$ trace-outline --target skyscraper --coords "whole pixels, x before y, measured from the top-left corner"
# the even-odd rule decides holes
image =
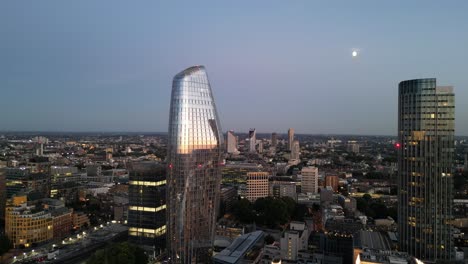
[[[294,130],[293,128],[289,128],[288,131],[288,150],[290,150],[291,151],[293,146],[294,138]]]
[[[129,241],[138,244],[149,252],[154,250],[156,255],[165,248],[166,234],[166,166],[153,162],[134,162],[129,165],[129,208],[128,213]]]
[[[454,95],[452,87],[438,87],[435,79],[418,79],[400,82],[399,87],[399,115],[398,126],[399,144],[396,145],[398,149],[398,172],[399,196],[398,217],[400,250],[408,252],[418,258],[425,260],[448,260],[452,258],[453,245],[450,226],[448,224],[452,217],[452,172],[454,152]]]
[[[254,129],[250,129],[249,134],[249,152],[256,152],[256,130]]]
[[[207,263],[211,261],[211,249],[215,234],[216,214],[219,203],[219,195],[221,176],[220,168],[222,159],[223,138],[213,96],[205,68],[201,66],[193,66],[181,72],[174,77],[173,81],[170,111],[168,145],[167,228],[168,250],[171,263]]]
[[[276,147],[277,145],[277,133],[272,133],[271,138],[271,146]]]
[[[294,140],[291,148],[291,152],[290,159],[293,160],[299,160],[300,156],[300,145],[298,140]]]
[[[227,138],[226,143],[227,149],[227,153],[231,154],[238,153],[237,146],[237,138],[232,130],[227,132]]]

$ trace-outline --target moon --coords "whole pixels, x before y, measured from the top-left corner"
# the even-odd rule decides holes
[[[352,57],[357,57],[358,56],[358,52],[355,50],[353,51],[352,52]]]

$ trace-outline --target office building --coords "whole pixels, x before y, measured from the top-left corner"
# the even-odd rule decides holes
[[[298,257],[298,252],[304,250],[308,250],[308,244],[309,232],[306,224],[303,222],[292,221],[290,224],[289,229],[284,232],[280,240],[281,250],[281,259],[289,261],[296,261]]]
[[[237,154],[239,153],[237,147],[237,138],[233,131],[228,131],[227,134],[226,147],[227,145],[227,153],[232,154]]]
[[[451,260],[454,251],[451,230],[449,223],[452,219],[452,195],[453,185],[452,180],[453,174],[455,110],[453,87],[439,87],[436,83],[436,78],[403,81],[399,85],[398,140],[397,146],[398,150],[398,217],[400,250],[408,253],[422,260]]]
[[[249,138],[248,136],[249,142],[249,152],[256,152],[256,130],[254,129],[250,129],[249,132]]]
[[[158,255],[166,246],[166,169],[165,165],[149,161],[147,162],[134,162],[129,165],[128,209],[129,241],[139,245],[152,255]]]
[[[281,198],[279,197],[289,197],[296,201],[297,200],[296,183],[297,182],[290,181],[286,181],[279,178],[284,178],[282,177],[271,177],[269,183],[269,196]]]
[[[18,168],[6,168],[5,174],[6,176],[6,190],[7,198],[11,198],[13,195],[20,194],[26,194],[35,193],[37,197],[42,198],[48,197],[50,194],[50,175],[41,172],[39,173],[32,172],[32,169],[24,167],[20,167]]]
[[[289,128],[288,133],[288,150],[292,151],[293,144],[294,140],[294,130],[293,128]]]
[[[167,217],[167,227],[168,253],[172,263],[210,263],[216,225],[216,214],[219,207],[219,197],[221,177],[221,166],[223,158],[223,137],[213,96],[206,71],[203,66],[195,66],[182,71],[174,77],[172,89],[169,124],[168,146]]]
[[[26,196],[15,196],[7,201],[5,216],[5,233],[11,241],[14,248],[23,247],[33,247],[43,242],[46,242],[54,238],[61,239],[70,234],[72,227],[72,209],[66,208],[63,202],[53,199],[44,199],[37,203],[33,204],[28,202]]]
[[[220,204],[224,211],[225,212],[229,212],[232,210],[234,202],[237,201],[238,197],[238,195],[237,191],[234,187],[230,186],[226,186],[226,187],[221,188],[220,197]]]
[[[339,177],[336,175],[328,175],[326,176],[325,177],[325,183],[324,187],[330,186],[334,192],[336,192],[338,191],[339,183]]]
[[[259,198],[267,197],[269,193],[269,173],[267,172],[248,172],[246,176],[247,188],[246,197],[249,201],[254,202]]]
[[[310,166],[311,167],[303,167],[301,171],[301,177],[302,175],[301,184],[301,192],[304,193],[318,193],[318,169],[319,168]]]

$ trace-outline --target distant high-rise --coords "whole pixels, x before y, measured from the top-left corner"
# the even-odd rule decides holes
[[[216,214],[219,204],[219,195],[221,176],[220,168],[223,156],[223,137],[213,96],[205,68],[201,66],[195,66],[182,71],[174,77],[172,89],[170,112],[168,144],[167,221],[167,229],[168,251],[171,263],[207,263],[211,261],[212,247],[214,239],[216,222]]]
[[[318,193],[318,168],[316,167],[303,167],[301,171],[302,180],[301,181],[301,192],[304,193]]]
[[[237,146],[237,138],[234,133],[233,131],[228,131],[227,134],[226,147],[227,145],[227,153],[232,154],[238,153]]]
[[[254,129],[250,129],[249,134],[249,152],[256,152],[256,130]]]
[[[289,128],[288,131],[288,150],[290,150],[291,151],[293,146],[294,138],[294,130],[293,128]]]
[[[263,153],[264,150],[263,145],[263,141],[261,140],[259,140],[258,147],[258,153]]]
[[[140,245],[149,252],[153,251],[157,255],[166,247],[165,243],[166,239],[166,170],[165,166],[154,162],[134,162],[129,165],[129,185],[128,190],[129,200],[128,215],[129,241]]]
[[[272,133],[271,138],[271,146],[276,147],[277,145],[277,133]]]
[[[396,146],[398,150],[398,194],[399,198],[398,217],[400,250],[408,252],[418,258],[425,260],[452,260],[453,244],[449,222],[452,218],[452,186],[454,149],[454,123],[455,109],[453,87],[438,87],[435,79],[418,79],[400,82],[399,87],[399,101],[398,128],[399,142]]]
[[[294,140],[292,145],[291,152],[291,157],[290,155],[291,160],[299,160],[300,158],[300,145],[298,140]]]

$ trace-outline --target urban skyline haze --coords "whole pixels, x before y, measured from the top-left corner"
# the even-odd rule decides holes
[[[323,3],[302,1],[217,2],[213,1],[187,2],[182,9],[177,3],[147,1],[137,4],[122,1],[80,2],[41,1],[24,4],[17,2],[2,2],[0,10],[0,32],[2,36],[0,47],[0,131],[76,131],[167,132],[172,75],[192,65],[206,65],[224,131],[232,130],[246,132],[252,127],[261,132],[286,132],[289,127],[294,128],[297,134],[352,134],[397,135],[398,83],[404,79],[437,78],[438,85],[453,85],[456,96],[456,135],[468,135],[468,103],[468,82],[465,71],[468,67],[468,18],[465,14],[468,2],[406,1],[377,2],[373,1]],[[353,49],[358,51],[358,57],[351,56]]]

